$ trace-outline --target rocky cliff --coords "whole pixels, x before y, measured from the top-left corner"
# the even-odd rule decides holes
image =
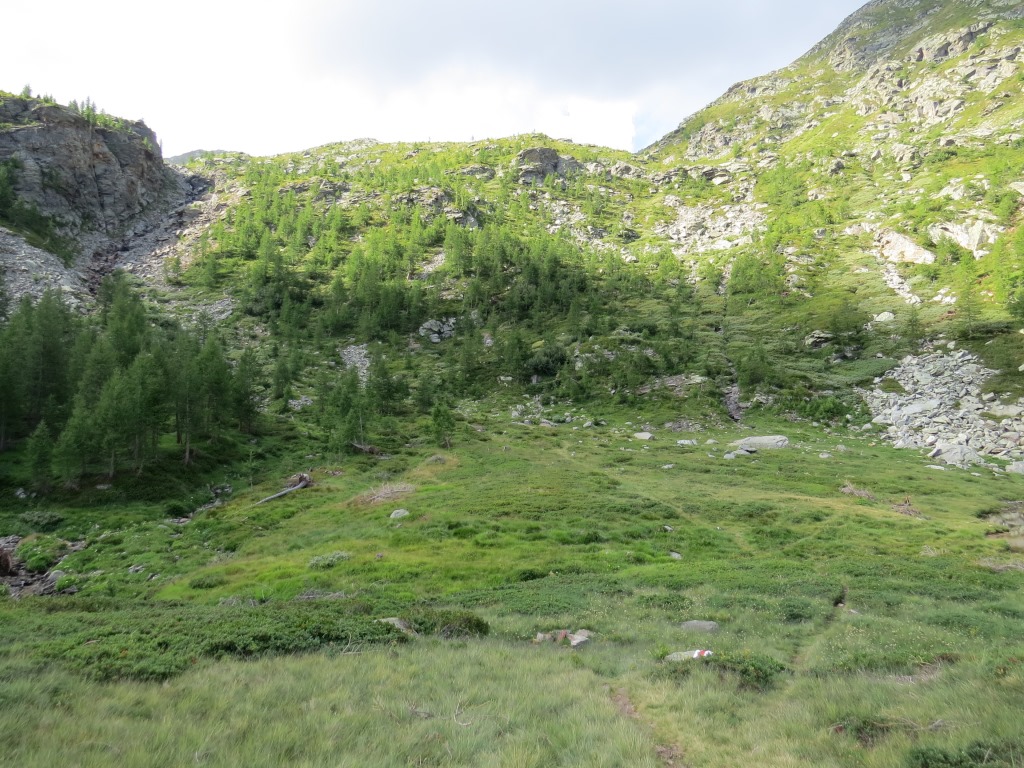
[[[164,165],[155,133],[140,121],[129,121],[79,111],[42,100],[0,94],[0,165],[5,167],[17,204],[33,211],[66,245],[63,261],[27,244],[19,235],[33,233],[4,231],[0,240],[0,263],[10,293],[15,300],[24,292],[37,293],[47,286],[60,288],[73,299],[82,297],[91,271],[101,270],[110,254],[122,248],[126,240],[154,227],[164,214],[188,196],[190,189],[184,178]]]
[[[66,107],[21,97],[0,99],[0,161],[16,161],[15,191],[22,201],[35,206],[71,233],[100,232],[110,235],[119,234],[139,215],[162,200],[166,193],[177,188],[176,178],[164,166],[156,136],[144,123],[116,120],[116,126],[100,125]]]

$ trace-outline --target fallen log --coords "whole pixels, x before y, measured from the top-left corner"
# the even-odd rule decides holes
[[[294,485],[285,489],[280,492],[256,502],[257,505],[279,498],[291,492],[305,488],[312,485],[312,478],[307,473],[301,473],[297,476],[298,482]]]

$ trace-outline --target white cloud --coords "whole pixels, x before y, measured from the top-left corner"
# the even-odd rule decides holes
[[[294,0],[290,3],[180,0],[172,8],[122,0],[42,0],[5,9],[5,44],[0,49],[0,88],[17,91],[26,83],[63,101],[88,97],[111,113],[145,120],[163,138],[165,155],[200,148],[240,149],[257,155],[294,150],[368,135],[383,140],[468,140],[537,130],[558,137],[625,148],[647,145],[734,82],[786,64],[812,45],[857,6],[852,0],[721,0],[715,4],[685,0],[636,0],[628,5],[612,0],[521,0],[515,4],[484,4],[467,0],[394,0],[370,3],[351,0]]]

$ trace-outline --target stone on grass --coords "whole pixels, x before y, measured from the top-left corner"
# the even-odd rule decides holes
[[[586,643],[591,639],[592,635],[590,631],[585,629],[580,629],[568,636],[569,643],[572,648],[576,648]]]
[[[679,553],[675,551],[670,551],[669,554],[672,559],[677,560],[682,560],[683,556]]]
[[[576,648],[588,642],[592,637],[591,631],[584,629],[579,629],[574,632],[566,629],[562,629],[546,633],[537,633],[534,639],[533,643],[553,642],[557,644],[568,644],[571,648]]]
[[[636,432],[633,436],[636,440],[647,441],[653,439],[653,434],[646,432]]]
[[[984,463],[983,458],[973,449],[967,446],[963,445],[943,443],[939,443],[936,447],[929,455],[930,458],[938,458],[944,463],[948,465],[965,466],[969,464],[977,464]]]
[[[1019,474],[1024,474],[1024,461],[1018,461],[1010,464],[1005,468],[1007,472]]]
[[[406,517],[411,513],[406,509],[396,509],[388,516],[392,519],[398,519]]]
[[[668,662],[678,662],[712,656],[713,652],[709,650],[700,649],[696,650],[681,651],[672,653],[666,656],[664,660]]]
[[[730,445],[741,450],[752,451],[762,450],[781,449],[789,447],[790,442],[787,436],[776,435],[758,436],[744,438],[733,442]]]

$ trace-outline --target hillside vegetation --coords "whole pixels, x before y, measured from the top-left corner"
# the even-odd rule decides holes
[[[132,202],[132,227],[103,222],[104,246],[33,281],[0,249],[14,295],[0,327],[0,583],[0,702],[0,754],[20,765],[170,765],[533,766],[1012,766],[1024,764],[1018,712],[1024,703],[1024,474],[1024,357],[1019,330],[1024,316],[1024,22],[1015,4],[872,2],[790,68],[741,84],[638,155],[529,135],[462,144],[345,142],[266,159],[228,152],[188,154],[174,184],[149,169],[155,184],[182,196]],[[89,237],[89,222],[26,203],[26,164],[0,159],[0,223],[35,239]],[[80,124],[82,110],[0,93],[0,109],[50,120],[0,126],[0,134]],[[108,128],[153,162],[148,128],[107,117]],[[94,297],[85,313],[52,285],[85,286],[80,266],[89,265]]]

